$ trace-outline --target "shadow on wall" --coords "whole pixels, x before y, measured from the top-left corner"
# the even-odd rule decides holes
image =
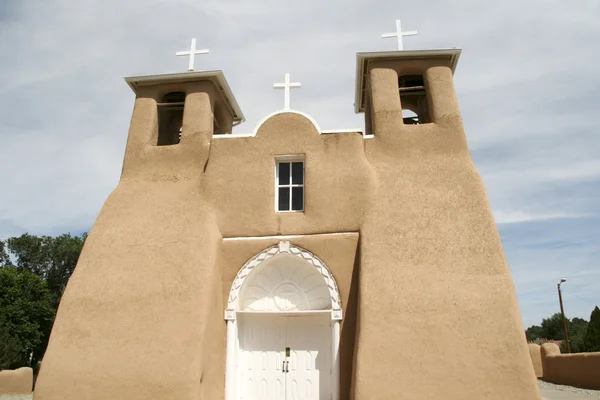
[[[600,389],[600,352],[581,353],[571,354],[561,354],[558,346],[553,343],[544,343],[542,346],[530,343],[529,348],[533,369],[537,377],[541,377],[545,381],[553,383],[589,389]]]
[[[25,367],[14,370],[6,370],[0,371],[0,395],[7,395],[30,394],[33,389],[33,369],[26,367]]]

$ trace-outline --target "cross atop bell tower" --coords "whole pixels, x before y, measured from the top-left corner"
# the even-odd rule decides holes
[[[176,56],[189,56],[189,71],[193,71],[194,69],[195,54],[207,54],[211,51],[209,49],[197,50],[196,49],[196,38],[192,38],[191,41],[190,51],[184,51],[176,52]]]
[[[392,33],[386,33],[382,34],[382,38],[389,38],[396,37],[397,39],[398,50],[404,50],[403,41],[403,37],[406,36],[410,36],[417,35],[417,31],[408,31],[404,32],[402,31],[401,20],[397,18],[396,23],[396,32]]]
[[[396,32],[383,34],[382,38],[397,38],[398,50],[392,51],[364,52],[357,53],[357,65],[355,107],[355,113],[365,112],[365,134],[384,135],[401,135],[403,130],[421,129],[436,130],[443,121],[453,121],[460,124],[460,115],[453,85],[453,75],[461,50],[457,49],[404,50],[403,37],[416,35],[418,31],[403,31],[399,18],[396,22]],[[462,124],[457,128],[462,130]]]

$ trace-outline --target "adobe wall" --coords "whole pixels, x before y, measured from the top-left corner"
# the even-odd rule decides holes
[[[130,400],[165,399],[190,400],[219,398],[224,384],[224,357],[225,335],[220,287],[221,273],[217,266],[221,236],[212,208],[201,191],[202,169],[208,158],[212,125],[201,121],[212,121],[210,97],[201,93],[190,97],[186,105],[195,111],[184,115],[184,140],[177,146],[155,147],[152,143],[156,133],[156,101],[144,96],[136,98],[122,178],[105,203],[87,239],[76,268],[63,295],[35,389],[35,400]]]
[[[541,346],[535,343],[529,343],[528,346],[530,356],[535,376],[539,378],[543,376],[543,372],[541,354]]]
[[[365,142],[365,155],[374,173],[372,197],[361,226],[361,261],[359,273],[359,311],[356,368],[355,400],[397,399],[539,399],[539,390],[533,375],[515,291],[482,181],[469,155],[453,85],[452,72],[447,66],[432,66],[424,72],[433,123],[420,125],[404,125],[397,86],[398,72],[388,66],[374,66],[369,72],[374,138]]]
[[[0,371],[0,395],[5,395],[28,394],[32,392],[33,388],[33,370],[27,367],[23,367],[15,370],[4,370]]]
[[[364,212],[368,209],[373,180],[371,169],[364,152],[365,142],[361,133],[320,134],[310,120],[297,113],[275,114],[262,124],[254,137],[237,137],[224,136],[214,137],[211,144],[210,158],[206,168],[206,193],[215,210],[218,222],[224,237],[282,235],[347,232],[359,232]],[[275,208],[274,172],[276,155],[305,154],[305,213],[276,213]]]
[[[224,304],[234,276],[248,259],[281,239],[252,237],[298,235],[289,242],[312,251],[330,267],[340,287],[345,314],[342,329],[342,399],[363,400],[433,398],[539,399],[538,388],[533,375],[514,289],[483,185],[469,156],[449,67],[432,65],[425,74],[434,124],[403,125],[397,86],[398,72],[385,66],[370,71],[374,138],[366,140],[360,133],[320,134],[310,120],[294,112],[274,115],[262,124],[254,137],[212,136],[213,93],[211,87],[195,86],[186,99],[182,139],[179,145],[156,147],[156,90],[151,88],[136,98],[121,180],[105,204],[87,240],[76,269],[63,297],[36,388],[36,400],[222,399],[224,388],[225,337]],[[275,213],[274,197],[275,155],[305,154],[306,209],[303,213]],[[448,342],[448,337],[460,338],[459,345]]]
[[[550,343],[544,343],[541,347],[541,356],[543,368],[543,380],[553,383],[591,389],[600,389],[600,352],[588,353],[561,354],[560,349],[556,344]]]

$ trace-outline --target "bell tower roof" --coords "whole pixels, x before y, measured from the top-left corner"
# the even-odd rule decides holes
[[[180,73],[163,74],[126,77],[125,81],[136,95],[138,91],[141,87],[149,86],[179,83],[208,81],[212,83],[218,91],[224,103],[229,109],[233,118],[234,125],[244,122],[245,118],[222,71],[217,70],[213,71],[192,71]]]
[[[369,63],[374,62],[381,62],[392,61],[399,62],[425,60],[436,60],[450,67],[453,73],[454,73],[459,57],[461,53],[461,49],[451,49],[415,50],[380,51],[381,52],[363,52],[357,53],[356,74],[355,99],[355,113],[359,113],[364,112],[365,108],[366,77],[369,69]]]

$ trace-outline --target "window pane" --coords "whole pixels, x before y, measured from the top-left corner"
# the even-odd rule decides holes
[[[292,163],[292,183],[295,184],[303,184],[303,162],[296,162]]]
[[[291,182],[289,182],[290,176],[290,163],[279,163],[279,180],[278,184],[281,185],[287,185]]]
[[[290,209],[290,188],[288,187],[283,187],[278,189],[279,193],[278,204],[278,210],[281,211],[289,211]]]
[[[292,210],[301,211],[303,210],[303,187],[293,187],[292,190]]]

